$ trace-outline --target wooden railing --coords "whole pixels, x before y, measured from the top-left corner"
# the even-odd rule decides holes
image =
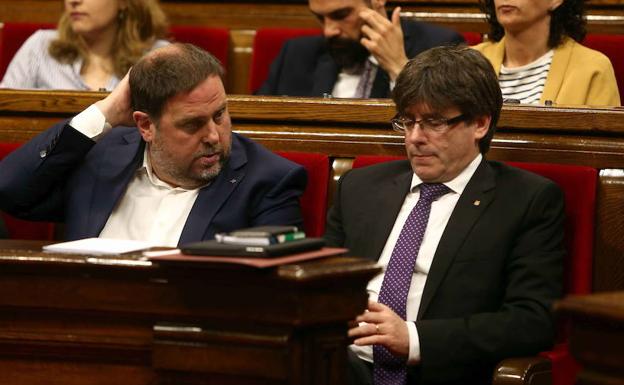
[[[585,165],[600,170],[595,236],[594,291],[624,289],[624,167],[624,109],[594,109],[505,105],[488,158],[506,161],[540,162]],[[402,136],[390,130],[388,121],[394,113],[392,101],[379,99],[359,100],[322,99],[311,98],[306,99],[242,96],[229,96],[229,107],[235,130],[262,143],[270,149],[326,153],[333,159],[333,175],[329,182],[331,191],[337,177],[350,168],[353,157],[360,154],[404,155]],[[27,140],[58,120],[72,116],[104,95],[100,93],[0,90],[0,141],[18,142]]]

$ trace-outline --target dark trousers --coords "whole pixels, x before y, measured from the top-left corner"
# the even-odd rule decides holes
[[[348,348],[348,368],[347,373],[348,385],[373,385],[373,364],[359,358],[352,350]]]

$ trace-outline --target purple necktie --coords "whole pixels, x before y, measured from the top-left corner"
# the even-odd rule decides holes
[[[388,306],[399,315],[402,319],[406,320],[406,303],[417,256],[428,221],[432,202],[441,196],[451,191],[448,187],[440,183],[427,184],[423,183],[420,187],[420,196],[418,202],[409,215],[402,229],[393,251],[385,273],[378,301]],[[374,385],[402,385],[407,383],[407,370],[405,360],[395,357],[384,347],[380,345],[373,345],[374,361]]]
[[[354,98],[367,98],[371,95],[372,88],[377,71],[377,66],[373,64],[370,60],[366,60],[363,67],[362,73],[357,86]]]

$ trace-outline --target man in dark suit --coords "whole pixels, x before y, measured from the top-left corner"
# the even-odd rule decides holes
[[[563,246],[563,196],[557,185],[544,178],[485,158],[501,110],[502,98],[496,75],[488,61],[479,53],[467,47],[437,47],[426,52],[409,62],[398,78],[393,94],[398,113],[392,122],[395,129],[404,133],[408,160],[385,163],[350,171],[341,178],[328,219],[326,238],[330,245],[348,247],[352,255],[377,260],[385,270],[368,284],[370,300],[367,312],[358,317],[349,334],[354,340],[350,354],[353,383],[370,383],[374,376],[376,384],[406,383],[417,384],[485,384],[491,382],[493,367],[502,359],[514,356],[533,355],[553,344],[554,334],[550,311],[551,302],[561,294]]]
[[[121,83],[110,95],[91,106],[68,122],[57,124],[5,158],[0,165],[0,209],[26,219],[64,221],[66,226],[66,236],[69,240],[97,236],[151,241],[159,245],[174,245],[213,238],[215,233],[258,225],[303,225],[298,200],[305,186],[306,176],[304,168],[280,157],[248,139],[233,133],[222,78],[223,71],[218,61],[205,51],[188,44],[173,44],[150,53],[135,65]]]
[[[318,18],[322,26],[324,36],[302,37],[289,40],[284,45],[277,59],[272,63],[268,78],[257,93],[261,95],[316,96],[332,95],[336,97],[362,97],[385,98],[390,96],[391,86],[408,59],[432,47],[448,44],[457,44],[464,41],[460,34],[448,29],[413,21],[400,21],[400,8],[396,8],[388,19],[385,8],[386,0],[309,0],[310,11]]]

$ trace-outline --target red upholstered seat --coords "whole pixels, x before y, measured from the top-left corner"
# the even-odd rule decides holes
[[[481,43],[483,40],[481,33],[475,32],[463,32],[461,33],[466,42],[466,44],[469,46],[475,45]]]
[[[624,35],[591,34],[588,34],[583,42],[583,44],[590,48],[601,52],[609,58],[613,66],[618,85],[620,97],[621,101],[624,97]]]
[[[9,235],[11,239],[45,240],[54,240],[54,224],[49,222],[37,222],[20,220],[8,214],[2,212],[0,214],[5,222]],[[0,160],[21,145],[21,143],[6,143],[0,142]]]
[[[36,31],[40,29],[54,29],[56,25],[49,23],[21,23],[5,22],[0,31],[0,79],[2,78],[10,62],[15,54],[25,41]]]
[[[300,200],[304,222],[304,226],[307,236],[312,237],[319,237],[323,235],[325,227],[325,220],[328,202],[327,197],[328,193],[329,173],[330,166],[328,156],[323,154],[313,153],[289,152],[275,152],[283,157],[301,165],[306,169],[308,175],[307,186]]]
[[[225,28],[211,28],[192,26],[184,26],[178,25],[170,27],[170,34],[173,41],[185,43],[190,43],[202,48],[216,57],[221,63],[224,68],[227,68],[228,61],[229,39],[229,30]]]
[[[321,29],[305,29],[283,28],[258,28],[254,37],[252,61],[249,77],[249,91],[252,93],[259,89],[268,76],[270,65],[277,56],[286,40],[300,36],[321,35]]]
[[[564,193],[566,218],[565,227],[565,243],[567,254],[564,264],[565,273],[564,278],[564,294],[589,294],[592,290],[592,277],[595,209],[598,174],[596,169],[584,166],[510,162],[508,164],[524,169],[543,176],[557,183]],[[552,366],[552,377],[554,385],[570,385],[574,384],[576,374],[580,367],[571,356],[566,343],[567,335],[565,327],[561,324],[559,342],[551,351],[541,352],[541,356],[550,359]],[[389,156],[359,156],[354,159],[353,168],[361,167],[385,161],[404,159],[403,157]]]

